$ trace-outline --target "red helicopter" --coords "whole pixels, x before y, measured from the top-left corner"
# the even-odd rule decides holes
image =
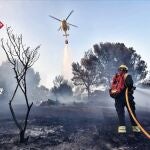
[[[59,21],[61,23],[59,28],[58,31],[63,30],[65,34],[62,35],[66,37],[65,44],[69,44],[68,43],[67,37],[70,35],[66,32],[71,28],[68,26],[78,27],[78,26],[68,23],[67,21],[70,16],[74,11],[72,10],[66,18],[67,19],[63,19],[61,20],[57,18],[50,15],[49,16],[54,19]]]

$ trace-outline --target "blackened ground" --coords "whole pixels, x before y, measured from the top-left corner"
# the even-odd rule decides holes
[[[123,135],[117,135],[117,122],[118,124],[116,113],[113,106],[112,107],[100,106],[91,106],[83,105],[81,106],[62,106],[40,107],[33,107],[31,113],[27,131],[25,134],[30,136],[29,141],[27,145],[18,143],[18,131],[11,118],[10,113],[1,112],[0,125],[0,150],[62,150],[122,150],[150,150],[150,140],[146,138],[143,134],[133,134],[131,130],[130,122],[127,114],[126,121],[128,129],[128,133]],[[145,109],[140,109],[140,107],[137,111],[137,115],[139,120],[146,129],[150,131],[150,122],[149,115],[150,117],[150,112]],[[24,106],[20,106],[16,108],[18,115],[19,120],[21,121],[24,115],[23,110]]]

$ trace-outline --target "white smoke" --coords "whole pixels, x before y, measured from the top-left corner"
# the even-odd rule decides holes
[[[71,50],[68,45],[69,44],[65,44],[64,50],[63,63],[63,68],[62,73],[65,79],[70,80],[72,76],[72,59]]]

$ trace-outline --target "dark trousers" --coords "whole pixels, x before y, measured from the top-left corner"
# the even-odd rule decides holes
[[[130,119],[132,126],[136,126],[136,124],[132,118],[132,116],[131,116],[127,107],[126,101],[125,98],[125,92],[121,93],[115,100],[115,105],[119,121],[119,126],[125,126],[125,109],[124,111],[125,105],[127,109],[129,114]],[[130,94],[128,95],[129,101],[129,103],[132,111],[135,116],[136,116],[135,111],[135,105],[134,98],[132,94]]]

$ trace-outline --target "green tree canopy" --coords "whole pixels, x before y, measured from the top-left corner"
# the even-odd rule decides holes
[[[134,81],[138,81],[139,80],[144,79],[147,73],[147,65],[145,61],[141,59],[141,56],[137,54],[135,50],[132,47],[128,48],[122,43],[102,43],[98,44],[95,44],[91,50],[86,51],[83,58],[81,58],[81,62],[73,62],[72,66],[73,76],[72,80],[73,80],[74,85],[79,86],[83,86],[88,92],[88,96],[91,91],[93,86],[97,86],[101,84],[106,85],[108,86],[113,75],[117,72],[118,68],[121,64],[123,64],[127,65],[129,69],[129,73],[133,76]]]
[[[63,76],[59,75],[58,77],[57,75],[53,81],[54,86],[51,88],[51,92],[56,96],[56,100],[60,95],[61,97],[66,96],[72,96],[73,94],[72,87],[68,80],[65,80]]]
[[[95,56],[97,60],[96,61],[99,69],[98,71],[102,74],[100,75],[104,77],[108,80],[110,80],[110,79],[115,72],[116,72],[118,68],[121,64],[125,64],[129,68],[129,72],[133,77],[134,81],[138,81],[139,80],[144,79],[147,73],[147,65],[145,61],[141,59],[141,56],[137,54],[135,50],[132,47],[128,48],[122,43],[102,43],[98,44],[100,45],[96,44],[93,46],[94,56]]]

